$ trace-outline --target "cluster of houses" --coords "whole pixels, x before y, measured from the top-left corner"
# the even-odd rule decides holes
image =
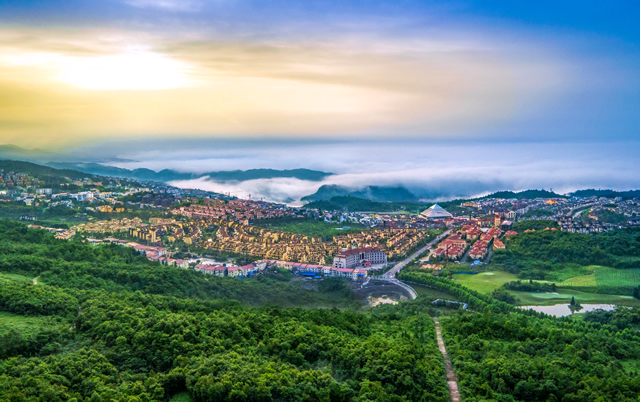
[[[297,215],[297,211],[291,208],[277,204],[240,199],[227,201],[220,199],[205,199],[206,205],[201,205],[193,204],[190,206],[184,206],[170,211],[175,215],[182,215],[187,217],[205,219],[211,219],[215,220],[220,219],[251,220],[268,219],[286,217],[303,217]]]
[[[484,258],[487,254],[490,246],[492,244],[494,250],[499,249],[504,249],[506,245],[498,238],[503,234],[502,230],[496,227],[490,229],[486,232],[480,235],[473,245],[473,246],[469,253],[469,257],[473,259],[480,259]]]
[[[482,259],[486,257],[491,246],[495,249],[505,249],[504,243],[499,239],[503,232],[499,227],[494,227],[490,229],[482,229],[475,225],[464,225],[459,232],[454,233],[438,244],[436,249],[433,254],[436,258],[454,260],[459,259],[463,256],[470,245],[467,241],[472,242],[468,255],[471,259]]]
[[[453,260],[461,258],[464,254],[468,246],[467,242],[462,238],[463,234],[461,233],[454,233],[438,244],[436,249],[433,254],[434,254],[436,258],[445,259],[449,259]]]

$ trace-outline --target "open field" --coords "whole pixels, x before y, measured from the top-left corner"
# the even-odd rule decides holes
[[[631,296],[620,295],[602,294],[593,293],[570,289],[558,289],[558,291],[553,293],[538,293],[530,292],[508,291],[519,299],[518,305],[545,305],[568,304],[573,296],[578,303],[585,304],[613,304],[634,307],[640,307],[640,300],[635,299]]]
[[[630,294],[632,288],[640,284],[640,269],[617,269],[609,267],[599,266],[590,266],[585,268],[592,272],[586,275],[582,275],[573,277],[556,284],[564,288],[577,288],[584,291],[588,291],[592,287],[594,292],[600,292],[626,294]]]
[[[582,266],[578,264],[569,263],[567,264],[561,264],[558,268],[553,270],[550,274],[553,278],[550,279],[550,281],[558,283],[575,277],[588,275],[594,272],[595,266]]]
[[[50,320],[50,318],[45,316],[26,316],[14,314],[6,312],[0,312],[0,335],[9,332],[12,328],[24,335],[29,333],[34,329],[40,328],[42,326],[47,324]]]
[[[640,269],[617,269],[606,267],[599,267],[595,271],[595,275],[596,285],[600,288],[612,288],[627,289],[631,290],[635,286],[640,285]]]
[[[640,300],[634,299],[626,289],[640,284],[640,270],[636,269],[623,270],[599,266],[590,266],[574,272],[590,271],[592,274],[575,276],[557,284],[559,287],[556,293],[539,293],[531,292],[509,291],[519,299],[518,305],[550,305],[568,303],[573,295],[579,303],[594,304],[617,304],[627,306],[640,307]],[[508,282],[519,279],[513,274],[502,271],[492,271],[473,275],[457,274],[453,276],[455,281],[473,290],[483,293],[488,294]],[[595,293],[603,290],[609,290],[609,293],[613,290],[619,290],[618,294],[614,294]]]
[[[489,272],[483,272],[475,275],[463,274],[454,274],[453,279],[457,282],[473,290],[487,294],[500,287],[505,283],[518,280],[516,275],[503,271],[491,271]]]
[[[593,273],[588,275],[585,275],[573,277],[566,280],[557,284],[558,286],[565,287],[596,287],[596,277]]]

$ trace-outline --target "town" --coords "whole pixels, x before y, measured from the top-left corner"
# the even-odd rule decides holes
[[[448,235],[421,256],[422,265],[439,271],[446,262],[474,266],[490,262],[494,250],[505,249],[505,240],[519,233],[511,229],[515,222],[547,220],[558,225],[545,230],[559,230],[574,233],[597,233],[640,223],[640,205],[637,198],[560,196],[523,199],[488,197],[449,204],[453,214],[436,203],[418,214],[400,214],[323,210],[234,197],[198,190],[186,190],[159,183],[109,177],[36,176],[26,172],[0,170],[0,201],[24,205],[20,219],[53,232],[57,238],[69,240],[80,237],[91,244],[114,243],[133,248],[151,260],[218,276],[244,278],[259,274],[268,268],[288,270],[315,279],[333,275],[361,281],[369,271],[382,272],[395,262],[405,258],[446,230]],[[278,229],[279,222],[299,222],[333,228],[330,235],[311,235]],[[70,218],[54,220],[69,223],[46,226],[47,214],[54,210]],[[43,223],[28,209],[41,211]],[[349,225],[357,225],[358,229],[351,229]]]

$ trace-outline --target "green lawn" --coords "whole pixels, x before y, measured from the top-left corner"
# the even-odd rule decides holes
[[[558,286],[566,288],[577,288],[588,291],[592,287],[594,292],[600,292],[626,294],[630,294],[632,288],[640,284],[640,269],[618,269],[602,266],[590,266],[584,267],[592,273],[589,274],[576,276],[557,283]]]
[[[555,267],[553,271],[549,273],[549,280],[556,283],[564,281],[575,277],[588,275],[594,272],[595,266],[583,266],[576,264],[568,263],[570,264],[563,264]]]
[[[631,290],[635,286],[640,285],[640,269],[617,269],[606,267],[598,267],[595,271],[595,277],[596,283],[599,288],[615,288]]]
[[[518,305],[543,305],[568,304],[573,296],[578,303],[585,304],[613,304],[634,307],[640,307],[640,300],[636,299],[631,296],[620,295],[602,294],[593,293],[570,289],[558,289],[557,292],[534,293],[515,291],[508,291],[519,299]]]
[[[595,274],[588,274],[590,275],[585,275],[573,277],[566,280],[557,284],[558,286],[565,287],[596,287],[596,278]]]
[[[475,275],[461,274],[454,274],[453,279],[457,282],[471,289],[482,293],[489,294],[494,290],[500,287],[505,283],[518,280],[516,275],[503,271],[491,271],[489,272],[483,272]]]

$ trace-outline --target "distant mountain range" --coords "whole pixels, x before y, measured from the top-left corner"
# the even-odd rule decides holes
[[[571,196],[582,197],[594,197],[592,196],[611,198],[620,197],[626,200],[634,198],[640,198],[640,190],[618,191],[607,189],[603,190],[587,189],[585,190],[579,190],[574,192],[570,194]]]
[[[56,159],[56,154],[45,151],[38,149],[31,149],[31,150],[23,148],[9,144],[4,145],[0,145],[0,159],[14,160],[31,161],[40,161],[40,162],[49,160]]]
[[[335,197],[353,197],[378,202],[413,202],[418,200],[417,196],[407,189],[403,187],[373,186],[368,186],[359,190],[353,190],[343,186],[335,185],[323,185],[313,194],[301,198],[301,201],[325,201],[330,200]]]
[[[480,198],[481,199],[491,198],[514,199],[524,199],[547,198],[568,198],[564,195],[558,194],[554,192],[545,190],[525,190],[520,192],[506,191],[502,191],[496,192]]]
[[[61,177],[67,177],[73,179],[94,178],[94,175],[68,169],[58,169],[29,162],[10,160],[0,160],[0,169],[5,171],[24,172],[36,177],[50,176]]]
[[[325,210],[340,210],[354,212],[358,211],[377,212],[391,212],[404,210],[418,213],[427,208],[424,204],[420,204],[409,202],[378,202],[357,197],[347,196],[336,196],[326,200],[321,200],[313,201],[305,205],[305,208]]]
[[[218,181],[243,181],[259,179],[286,178],[296,178],[301,180],[314,181],[319,181],[333,174],[324,172],[306,169],[277,170],[273,169],[258,169],[210,172],[206,173],[188,173],[165,169],[158,172],[145,168],[141,168],[132,170],[126,169],[94,163],[74,162],[52,162],[47,165],[57,168],[73,169],[87,173],[104,176],[121,177],[145,181],[153,181],[166,182],[178,180],[190,180],[205,177]]]

